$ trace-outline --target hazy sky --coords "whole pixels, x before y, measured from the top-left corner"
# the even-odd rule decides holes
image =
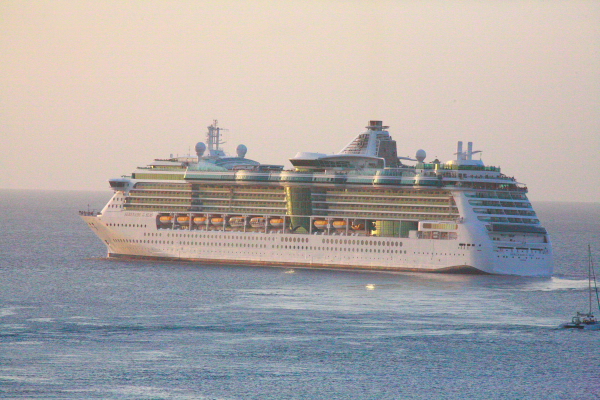
[[[529,185],[531,200],[600,201],[600,1],[325,1],[7,1],[0,1],[0,188],[73,189],[108,190],[107,179],[129,173],[156,158],[186,153],[205,138],[206,127],[215,119],[228,130],[226,149],[233,153],[240,142],[249,148],[247,157],[263,162],[284,164],[299,151],[337,152],[362,130],[369,119],[382,119],[397,143],[400,156],[413,156],[419,148],[426,150],[429,159],[451,160],[458,140],[473,141],[487,164],[501,166],[504,172]]]

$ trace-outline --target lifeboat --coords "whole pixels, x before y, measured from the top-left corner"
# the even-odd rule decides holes
[[[332,222],[334,223],[332,224],[335,229],[342,229],[346,228],[347,222],[343,220],[337,220]]]
[[[214,217],[210,219],[211,224],[214,225],[222,225],[224,220],[222,217]]]
[[[243,227],[245,224],[245,218],[243,217],[233,217],[229,218],[229,225],[233,227]]]
[[[355,220],[353,220],[351,224],[351,228],[354,230],[364,230],[365,228],[365,220],[361,220],[357,219]]]
[[[263,217],[254,217],[250,219],[250,225],[254,228],[260,228],[265,226],[265,221],[267,220]]]
[[[283,227],[284,223],[284,219],[280,218],[273,218],[269,220],[270,225],[276,228],[279,228]]]
[[[177,222],[180,224],[188,223],[190,221],[190,217],[188,216],[178,216],[177,218]]]
[[[328,221],[326,220],[314,220],[313,223],[314,227],[318,229],[326,229],[328,226]]]
[[[166,216],[162,215],[164,216],[160,216],[159,221],[163,224],[168,224],[172,222],[172,216]]]
[[[197,225],[204,224],[206,223],[207,218],[205,217],[200,217],[198,216],[193,218],[193,223]]]

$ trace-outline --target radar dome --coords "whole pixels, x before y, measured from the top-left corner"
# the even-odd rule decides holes
[[[422,149],[421,149],[416,152],[416,158],[419,162],[423,162],[425,160],[426,156],[426,152]]]
[[[239,145],[238,145],[236,150],[238,157],[243,158],[244,158],[247,152],[247,148],[245,145],[241,144]]]
[[[202,157],[206,149],[206,147],[205,143],[201,142],[198,142],[195,147],[196,154],[200,157]]]

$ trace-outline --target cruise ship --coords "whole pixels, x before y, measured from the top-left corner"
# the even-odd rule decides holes
[[[223,132],[216,120],[208,128],[206,143],[200,142],[195,146],[196,156],[174,156],[155,160],[125,176],[108,180],[115,194],[101,211],[83,211],[79,214],[106,246],[109,258],[170,260],[211,264],[381,271],[400,271],[474,273],[527,276],[551,276],[553,269],[551,240],[547,231],[541,224],[527,196],[527,187],[477,158],[471,142],[458,142],[455,159],[446,162],[428,161],[425,150],[417,150],[414,158],[398,157],[396,142],[381,121],[372,121],[337,154],[301,152],[289,160],[293,168],[257,162],[246,157],[247,147],[239,144],[234,155],[227,155],[221,147]]]

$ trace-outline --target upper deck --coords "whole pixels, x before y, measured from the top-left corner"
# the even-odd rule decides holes
[[[221,142],[220,129],[215,121],[208,129],[207,138],[208,146],[201,142],[195,146],[197,157],[189,156],[158,159],[146,166],[137,168],[128,179],[136,181],[168,181],[197,183],[208,182],[221,182],[225,184],[253,184],[293,186],[315,185],[320,186],[381,186],[465,189],[509,191],[527,193],[527,188],[514,179],[503,174],[499,167],[485,165],[472,157],[481,151],[474,151],[470,141],[467,150],[463,151],[462,142],[458,142],[456,158],[445,163],[436,160],[425,163],[426,154],[425,150],[418,150],[414,159],[397,156],[396,143],[380,121],[370,121],[365,130],[339,152],[334,154],[302,152],[289,160],[295,168],[285,171],[281,165],[264,164],[246,158],[247,147],[243,145],[237,146],[237,156],[227,156],[219,146]],[[110,180],[114,190],[123,190],[126,186],[122,179]]]

